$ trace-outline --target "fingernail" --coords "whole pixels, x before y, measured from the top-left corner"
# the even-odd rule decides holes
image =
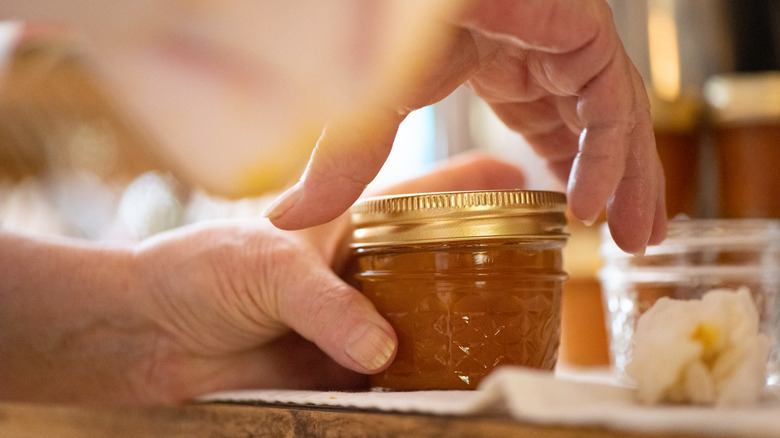
[[[385,365],[392,355],[396,346],[394,340],[383,330],[378,326],[372,323],[366,323],[355,330],[348,340],[346,347],[346,354],[365,369],[373,371],[378,369]]]
[[[633,253],[633,255],[639,257],[644,256],[646,252],[646,248],[644,246],[642,249],[638,251]]]
[[[586,227],[590,227],[594,225],[596,223],[596,219],[592,219],[588,220],[583,220],[582,222]]]
[[[269,219],[273,219],[281,216],[293,207],[297,203],[301,196],[300,185],[300,181],[284,192],[263,210],[262,216]]]

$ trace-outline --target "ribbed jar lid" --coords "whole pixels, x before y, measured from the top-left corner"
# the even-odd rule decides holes
[[[351,210],[354,228],[352,246],[356,248],[397,244],[426,243],[486,239],[514,238],[535,239],[566,239],[566,220],[565,216],[566,198],[563,193],[543,191],[510,190],[506,191],[477,191],[412,194],[366,198],[358,202]]]

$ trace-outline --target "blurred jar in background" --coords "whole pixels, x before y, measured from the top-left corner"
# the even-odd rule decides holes
[[[569,275],[563,286],[561,318],[561,339],[559,355],[559,365],[578,368],[607,366],[610,362],[601,286],[596,273],[602,268],[602,261],[598,254],[600,235],[598,226],[585,226],[579,221],[570,219],[568,223],[569,240],[564,249],[564,266]]]
[[[663,100],[651,91],[649,95],[651,100],[651,106],[657,150],[665,172],[667,211],[670,218],[682,214],[691,217],[698,216],[698,206],[701,193],[699,184],[701,131],[701,100],[693,96],[684,96],[671,100]]]
[[[705,94],[714,126],[714,137],[719,167],[719,216],[729,218],[751,217],[770,218],[780,218],[780,178],[777,173],[780,160],[780,70],[771,72],[739,73],[714,76],[705,84]]]

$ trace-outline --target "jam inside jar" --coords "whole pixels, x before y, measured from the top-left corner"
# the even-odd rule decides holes
[[[356,227],[353,248],[357,285],[395,329],[398,339],[398,349],[395,360],[386,370],[371,377],[371,387],[384,390],[473,389],[497,366],[514,365],[553,370],[557,359],[560,329],[562,283],[566,276],[563,270],[562,248],[566,240],[564,215],[565,199],[561,193],[511,191],[507,192],[464,192],[367,199],[352,209]]]

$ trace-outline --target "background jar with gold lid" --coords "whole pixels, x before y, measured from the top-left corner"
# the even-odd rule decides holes
[[[719,217],[730,218],[780,218],[780,179],[777,174],[780,161],[780,70],[767,72],[735,73],[711,77],[705,85],[705,94],[713,123],[719,171]]]
[[[372,377],[372,387],[391,390],[472,389],[494,368],[503,365],[517,365],[550,370],[555,366],[559,341],[561,288],[565,275],[562,260],[562,249],[566,241],[565,196],[560,192],[516,191],[451,192],[368,198],[355,205],[352,210],[354,229],[352,244],[357,285],[395,329],[399,342],[396,358],[387,370]]]
[[[663,167],[666,181],[666,204],[669,217],[674,217],[681,214],[693,217],[697,216],[703,194],[699,185],[700,162],[701,158],[699,149],[702,138],[702,105],[699,99],[691,95],[680,96],[673,100],[663,100],[650,90],[648,94],[651,102],[651,111],[657,151]]]

